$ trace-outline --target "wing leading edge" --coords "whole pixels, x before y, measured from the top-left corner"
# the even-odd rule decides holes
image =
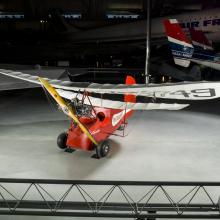
[[[133,85],[115,84],[108,84],[86,83],[81,83],[44,78],[55,88],[74,92],[85,91],[103,94],[105,93],[112,94],[133,94],[137,96],[141,96],[165,99],[190,100],[204,100],[218,98],[220,97],[220,82],[208,82],[204,81],[196,82],[171,83],[161,84],[137,84]],[[0,69],[0,74],[1,74],[19,79],[37,84],[41,84],[38,80],[38,76],[34,76],[20,72],[13,71]]]

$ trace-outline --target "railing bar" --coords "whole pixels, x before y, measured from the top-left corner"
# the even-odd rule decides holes
[[[149,194],[156,188],[159,186],[155,186],[147,192],[143,197],[140,197],[142,198],[138,200],[137,203],[139,203],[147,197],[148,195]]]
[[[123,191],[134,204],[135,202],[127,192],[121,187],[121,191],[122,189]]]
[[[198,192],[201,187],[200,185],[197,190],[195,192],[192,197],[189,201],[187,205],[186,203],[186,205],[182,211],[182,212],[178,214],[183,214],[185,210],[191,202],[195,196]]]
[[[79,184],[78,186],[90,199],[94,202],[96,201],[82,188]]]
[[[101,197],[98,201],[98,203],[101,202],[101,201],[110,191],[116,187],[117,186],[113,186]]]
[[[65,199],[69,193],[72,189],[74,185],[71,185],[67,190],[56,204],[54,208],[55,213],[57,210],[58,210],[62,203]]]
[[[118,186],[119,189],[123,195],[127,202],[133,210],[134,213],[138,213],[136,209],[135,211],[135,209],[131,203],[130,202],[125,193],[122,191],[121,186]]]
[[[94,213],[95,211],[90,205],[89,203],[79,188],[77,184],[76,187],[80,193],[87,204],[92,212]]]
[[[173,182],[165,181],[167,182],[157,181],[110,181],[94,180],[68,180],[52,179],[54,180],[48,179],[25,179],[7,178],[0,178],[0,183],[25,183],[52,184],[58,185],[63,184],[71,184],[90,185],[125,185],[138,186],[136,185],[143,186],[157,185],[170,186],[216,186],[220,186],[220,182]]]
[[[109,189],[108,192],[104,195],[107,195],[107,196],[104,201],[103,201],[99,207],[98,209],[97,207],[97,212],[99,212],[103,206],[110,196],[116,187],[117,186],[113,186],[110,191]],[[107,194],[107,193],[108,193],[109,194]],[[104,197],[103,196],[103,198],[104,198]],[[99,201],[100,201],[100,200],[99,199]]]
[[[40,195],[43,199],[47,206],[51,211],[52,213],[52,209],[46,200],[43,195],[40,191],[37,186],[37,184],[34,184],[35,188],[36,188]]]
[[[37,185],[49,196],[52,200],[57,201],[51,194],[47,191],[39,184]]]
[[[179,208],[177,204],[178,203],[175,203],[171,197],[167,192],[162,186],[160,186],[165,195],[169,201],[171,205],[171,207],[172,205],[174,209],[177,213],[178,215],[179,211]]]
[[[8,203],[8,202],[4,197],[2,193],[0,191],[0,195],[5,203],[8,207],[9,211],[11,211],[12,210],[9,204]]]
[[[214,206],[215,204],[211,197],[203,185],[202,187],[208,197],[212,203]]]
[[[32,187],[33,183],[31,183],[21,198],[17,203],[14,208],[14,212],[16,209],[22,201],[30,189]]]
[[[2,185],[1,183],[0,186],[2,188],[10,195],[15,199],[18,200],[18,198],[17,198],[8,190],[3,186]]]
[[[196,185],[195,187],[192,188],[194,189],[192,189],[184,196],[177,202],[177,204],[184,200],[187,196],[193,192],[197,187]]]
[[[156,192],[159,187],[160,186],[156,186],[155,190],[154,190],[147,201],[142,208],[141,208],[139,213],[141,213],[146,205],[147,205],[150,200]]]

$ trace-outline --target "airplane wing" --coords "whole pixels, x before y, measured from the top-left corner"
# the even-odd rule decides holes
[[[193,100],[204,100],[218,98],[220,97],[220,82],[209,82],[205,81],[195,82],[168,83],[162,84],[136,84],[132,85],[118,84],[101,84],[85,82],[86,83],[81,83],[66,81],[60,81],[62,80],[44,78],[55,88],[74,92],[85,91],[93,93],[108,94],[132,94],[138,96],[152,97],[158,99],[162,99]],[[16,78],[37,84],[40,84],[38,77],[20,72],[13,71],[0,69],[0,74]]]
[[[189,104],[168,103],[156,103],[152,102],[148,103],[139,103],[137,102],[135,103],[118,101],[106,99],[98,98],[90,96],[89,97],[84,99],[84,104],[89,105],[93,104],[91,105],[98,107],[116,109],[123,109],[142,110],[180,110],[189,106]],[[56,89],[56,90],[60,96],[64,98],[70,100],[74,100],[72,99],[77,98],[82,101],[83,95],[84,94],[76,93],[71,92],[73,91],[68,91],[60,89]]]

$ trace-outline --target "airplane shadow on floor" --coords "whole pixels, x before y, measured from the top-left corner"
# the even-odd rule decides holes
[[[118,142],[112,139],[110,139],[110,152],[108,156],[108,158],[113,158],[117,156],[121,149],[121,145],[120,142]]]
[[[220,98],[216,98],[218,99],[205,100],[201,101],[191,101],[189,106],[185,109],[184,110],[189,112],[202,113],[213,115],[220,116]]]
[[[113,158],[117,157],[121,149],[121,147],[120,142],[119,142],[112,139],[110,141],[110,146],[111,148],[108,156],[104,158],[97,159],[91,158],[94,152],[76,151],[71,154],[70,154],[72,158],[71,163],[69,159],[68,169],[67,167],[68,176],[71,176],[75,178],[73,179],[90,179],[90,175],[92,177],[92,176],[109,163],[109,161],[115,159]],[[63,152],[67,154],[69,153]]]

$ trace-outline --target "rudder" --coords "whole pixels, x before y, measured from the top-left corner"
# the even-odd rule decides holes
[[[193,44],[196,49],[203,50],[209,50],[213,51],[213,49],[212,45],[205,35],[201,30],[196,30],[193,28],[191,28],[189,29],[192,41]]]
[[[124,95],[124,101],[127,102],[135,103],[136,101],[136,96],[131,94],[128,94]],[[136,84],[136,82],[135,78],[129,75],[126,77],[126,79],[125,84],[128,85],[132,85]]]

